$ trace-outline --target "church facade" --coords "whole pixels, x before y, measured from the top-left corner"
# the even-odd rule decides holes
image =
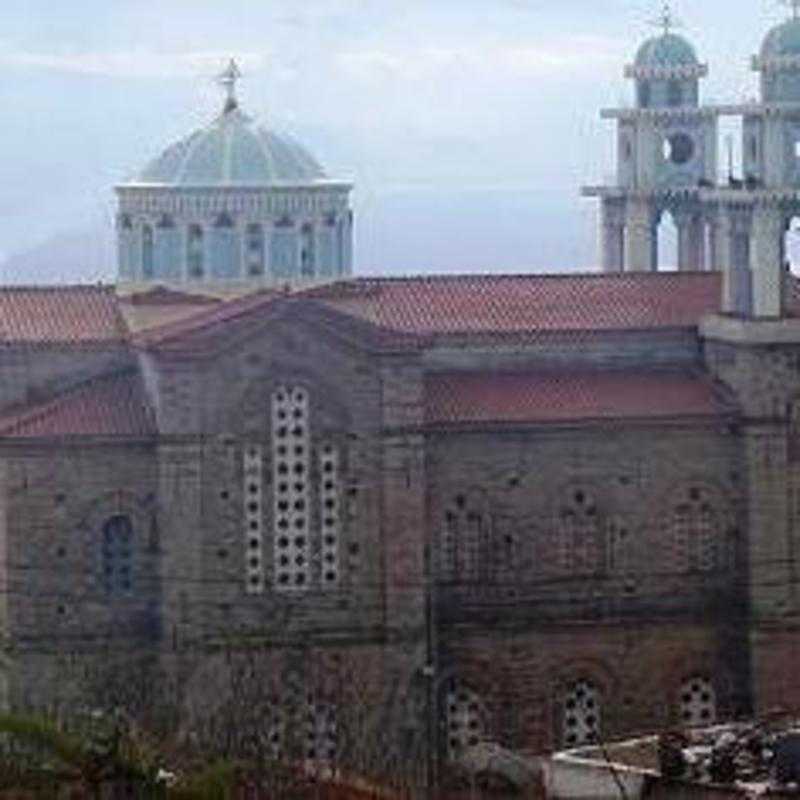
[[[800,300],[780,249],[795,174],[774,168],[793,148],[770,149],[800,125],[800,101],[792,95],[748,108],[745,137],[758,136],[759,170],[740,186],[716,186],[715,115],[697,107],[696,81],[703,73],[688,42],[668,32],[643,46],[635,68],[637,108],[620,116],[621,153],[637,153],[635,169],[621,162],[619,186],[602,188],[605,272],[594,274],[352,279],[350,184],[331,180],[297,144],[252,126],[231,92],[221,118],[165,153],[119,193],[120,285],[113,287],[7,288],[0,291],[0,475],[5,701],[14,707],[58,706],[72,691],[64,665],[94,653],[124,664],[146,651],[175,679],[194,730],[229,710],[261,731],[276,755],[299,745],[309,758],[330,759],[366,746],[352,731],[367,724],[369,744],[396,759],[428,752],[456,762],[484,742],[527,753],[671,725],[694,725],[800,702],[793,666],[800,643]],[[800,77],[800,21],[792,19],[770,33],[759,63],[776,92]],[[677,272],[658,272],[652,258],[655,216],[664,202],[687,214]],[[240,655],[250,670],[234,676]]]

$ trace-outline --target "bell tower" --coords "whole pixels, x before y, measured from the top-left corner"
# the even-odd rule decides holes
[[[658,268],[658,227],[663,213],[671,213],[679,231],[679,268],[686,270],[704,269],[707,260],[705,249],[706,233],[705,222],[696,201],[696,193],[702,187],[714,185],[716,179],[718,126],[716,113],[700,105],[700,81],[708,75],[708,67],[700,62],[692,45],[675,31],[676,23],[667,3],[657,22],[660,33],[641,44],[633,63],[625,67],[625,76],[634,83],[634,102],[631,108],[603,110],[603,118],[615,120],[617,125],[617,163],[616,186],[585,188],[584,195],[600,197],[602,206],[602,246],[604,271],[650,271]]]

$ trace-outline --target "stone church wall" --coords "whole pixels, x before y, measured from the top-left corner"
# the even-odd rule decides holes
[[[492,431],[432,436],[428,455],[430,532],[434,542],[437,577],[435,600],[440,701],[446,708],[454,696],[476,694],[489,735],[509,746],[536,749],[569,742],[564,726],[563,696],[573,686],[591,685],[604,709],[602,731],[615,735],[673,721],[680,704],[673,699],[683,683],[695,677],[705,682],[697,692],[715,694],[715,716],[746,710],[750,701],[746,634],[747,598],[743,582],[747,566],[747,475],[741,439],[724,426],[624,426],[620,424],[585,429]]]

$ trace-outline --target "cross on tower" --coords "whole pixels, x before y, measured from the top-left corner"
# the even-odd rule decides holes
[[[219,75],[217,79],[220,85],[226,90],[227,96],[225,107],[225,114],[238,108],[238,101],[236,95],[236,86],[242,75],[235,60],[231,59],[226,69]]]
[[[781,0],[782,4],[790,8],[791,10],[792,18],[796,20],[800,18],[800,0]]]

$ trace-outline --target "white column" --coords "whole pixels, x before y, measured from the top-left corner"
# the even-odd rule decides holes
[[[625,248],[625,271],[631,272],[640,271],[652,271],[655,265],[653,255],[655,248],[654,224],[652,208],[650,201],[639,199],[630,199],[627,206]]]
[[[774,207],[764,205],[756,208],[753,214],[750,254],[750,266],[753,282],[753,316],[757,318],[780,318],[784,311],[784,297],[785,269],[782,259],[783,216],[780,210]]]
[[[623,272],[625,251],[624,236],[625,232],[624,213],[622,204],[617,201],[612,201],[604,197],[601,202],[601,238],[602,268],[605,273]]]

